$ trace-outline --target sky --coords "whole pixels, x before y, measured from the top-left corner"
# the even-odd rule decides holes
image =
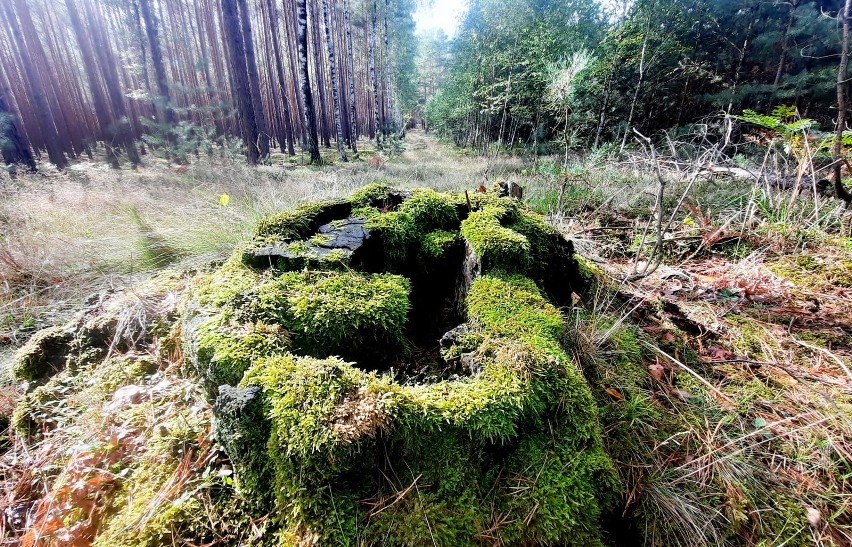
[[[414,14],[414,20],[416,24],[416,34],[423,34],[440,29],[444,31],[449,38],[453,38],[468,4],[467,0],[434,0],[430,2],[421,2]]]

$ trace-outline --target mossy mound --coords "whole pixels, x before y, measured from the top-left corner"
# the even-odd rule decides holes
[[[603,448],[594,398],[581,372],[562,347],[566,326],[558,305],[567,304],[580,279],[569,242],[515,200],[491,194],[455,195],[420,189],[406,194],[381,185],[369,185],[344,202],[311,204],[262,222],[255,237],[218,270],[196,280],[184,318],[184,346],[188,360],[202,377],[215,407],[217,435],[234,464],[239,488],[276,522],[276,541],[285,544],[324,544],[465,545],[482,543],[591,545],[601,542],[600,518],[618,490],[612,463]],[[304,244],[310,260],[294,260],[289,248]],[[332,241],[345,242],[346,249],[327,260]]]

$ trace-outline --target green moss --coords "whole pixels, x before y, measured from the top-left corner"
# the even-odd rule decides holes
[[[453,198],[446,194],[442,194],[430,189],[414,189],[411,195],[400,207],[400,211],[409,215],[417,232],[422,233],[432,230],[437,230],[457,228],[459,221],[455,202]]]
[[[398,269],[400,265],[407,261],[417,243],[431,231],[457,227],[458,219],[455,203],[451,197],[426,189],[413,190],[411,197],[404,202],[397,211],[393,211],[378,215],[369,214],[365,228],[376,233],[381,240],[383,254],[388,260],[386,266],[390,269]]]
[[[761,360],[771,358],[771,352],[767,355],[766,349],[778,349],[777,343],[773,337],[768,335],[766,329],[755,320],[746,316],[734,314],[730,314],[725,319],[729,330],[733,330],[737,335],[731,337],[731,344],[738,354],[750,359]]]
[[[441,230],[426,233],[420,240],[418,260],[421,266],[428,271],[432,266],[443,264],[448,256],[452,254],[453,250],[459,246],[461,242],[460,238],[457,232],[453,232]]]
[[[232,259],[218,272],[199,280],[185,325],[185,346],[213,387],[238,380],[240,388],[222,387],[217,400],[217,436],[234,462],[239,488],[260,502],[257,512],[269,513],[278,543],[423,545],[435,542],[450,545],[476,545],[481,543],[591,545],[601,542],[599,515],[611,506],[619,486],[602,440],[595,400],[581,372],[562,346],[566,331],[563,315],[548,299],[545,269],[558,267],[558,234],[539,217],[526,215],[516,202],[491,195],[470,195],[473,212],[461,223],[457,212],[466,210],[466,198],[417,189],[403,203],[389,187],[377,183],[363,189],[350,199],[353,215],[363,218],[379,244],[385,271],[404,272],[418,284],[460,262],[465,238],[482,262],[484,275],[474,279],[466,291],[466,321],[453,346],[442,351],[445,356],[471,359],[470,375],[419,384],[387,369],[406,356],[410,282],[400,275],[331,270],[323,263],[319,271],[257,272]]]
[[[530,244],[526,237],[508,228],[501,226],[499,219],[501,213],[499,209],[487,205],[485,209],[471,213],[461,224],[461,233],[470,245],[479,258],[483,271],[489,271],[493,269],[501,269],[526,271],[530,258]]]
[[[16,354],[12,369],[13,375],[17,380],[32,381],[38,380],[57,372],[65,367],[70,345],[74,338],[74,333],[63,326],[55,326],[40,331],[31,337],[28,341]]]
[[[385,351],[398,350],[404,343],[403,330],[408,314],[410,285],[404,277],[388,274],[363,274],[355,272],[289,272],[259,288],[261,306],[271,311],[281,324],[287,325],[301,351],[316,355],[352,354],[352,350],[380,347]]]
[[[846,256],[824,257],[807,254],[801,254],[797,256],[786,256],[768,265],[769,269],[775,273],[787,278],[799,287],[806,289],[820,290],[832,287],[839,287],[848,288],[852,287],[852,257]]]
[[[355,192],[349,199],[354,208],[370,208],[375,209],[383,206],[383,204],[389,201],[390,197],[395,191],[388,181],[384,180],[377,180],[366,185]]]
[[[294,209],[282,212],[266,218],[259,223],[255,231],[255,238],[262,240],[279,241],[283,240],[304,238],[324,220],[329,223],[333,218],[324,219],[323,217],[333,211],[340,209],[342,217],[347,215],[350,209],[344,202],[330,201],[320,201],[304,204]]]
[[[581,374],[558,344],[565,328],[560,312],[546,301],[532,281],[521,276],[491,275],[474,280],[467,300],[471,323],[480,329],[478,354],[483,370],[475,377],[426,385],[403,385],[389,375],[371,374],[337,359],[316,359],[288,355],[256,361],[241,382],[244,387],[261,386],[271,427],[267,450],[278,495],[276,514],[283,519],[281,537],[291,542],[314,534],[326,543],[349,543],[360,526],[366,539],[393,533],[393,544],[418,545],[434,536],[456,545],[474,545],[494,516],[491,507],[499,507],[512,523],[499,533],[507,543],[535,542],[586,545],[600,541],[596,522],[602,509],[613,500],[605,493],[617,489],[608,457],[603,451],[593,400]],[[403,488],[421,480],[425,491],[393,504],[393,508],[370,515],[358,500],[383,498],[394,494],[372,463],[379,457],[406,463],[396,470]],[[428,512],[430,523],[406,520],[416,509]],[[528,490],[513,491],[519,481],[536,485]],[[262,474],[248,480],[255,487],[263,483]]]
[[[214,394],[219,385],[236,385],[253,362],[259,357],[279,354],[288,350],[291,346],[290,333],[277,324],[267,325],[261,321],[241,323],[226,311],[205,320],[196,328],[192,354],[195,358],[196,370],[205,380],[209,391]]]

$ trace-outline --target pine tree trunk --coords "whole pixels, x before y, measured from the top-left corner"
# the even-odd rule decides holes
[[[386,116],[390,117],[390,124],[392,133],[399,131],[394,110],[392,72],[391,57],[389,43],[388,20],[388,12],[390,9],[390,0],[385,0],[385,7],[383,15],[384,44],[383,53],[385,80],[385,84]]]
[[[101,85],[100,76],[95,63],[96,58],[90,40],[93,32],[88,32],[83,28],[82,23],[73,0],[65,0],[71,26],[76,37],[93,101],[94,108],[99,127],[99,137],[104,141],[110,166],[116,169],[120,167],[119,157],[115,141],[116,137],[113,131],[113,121],[109,111],[103,89]]]
[[[790,11],[786,28],[783,37],[777,70],[773,85],[775,91],[780,86],[789,45],[790,32],[795,22],[795,18],[796,10],[799,4],[799,0],[790,0]]]
[[[99,12],[96,19],[90,2],[87,6],[87,12],[94,28],[94,41],[96,48],[113,114],[115,118],[113,122],[116,140],[122,144],[133,167],[138,166],[141,160],[135,143],[132,126],[137,122],[129,117],[120,79],[117,70],[118,63],[114,56],[113,51],[103,29],[103,17]]]
[[[842,16],[842,43],[841,58],[837,75],[836,93],[837,97],[838,111],[836,126],[836,133],[833,145],[832,152],[834,163],[834,178],[835,188],[838,198],[844,201],[847,209],[852,205],[852,194],[843,186],[841,163],[843,159],[842,152],[842,140],[846,125],[847,108],[846,93],[846,86],[848,78],[849,45],[850,37],[850,8],[852,4],[852,0],[845,0]]]
[[[306,0],[296,0],[297,16],[297,39],[299,76],[305,112],[305,127],[307,134],[307,141],[311,162],[319,164],[322,160],[319,154],[315,113],[308,68],[308,28]]]
[[[350,106],[349,113],[350,135],[350,146],[354,154],[358,155],[357,146],[358,135],[357,112],[356,77],[354,66],[354,61],[350,14],[349,7],[349,0],[344,0],[344,22],[346,38],[347,58],[349,77],[349,88]]]
[[[329,5],[329,0],[322,0],[326,42],[328,53],[330,72],[334,119],[337,137],[337,147],[341,160],[345,162],[348,161],[346,153],[343,131],[343,121],[341,109],[341,104],[340,91],[339,87],[337,62],[333,37]]]
[[[145,25],[145,31],[151,53],[151,59],[154,70],[157,89],[159,96],[158,109],[161,113],[161,120],[170,125],[176,124],[176,118],[168,85],[162,50],[157,27],[157,23],[151,10],[150,0],[139,0],[140,13]]]
[[[377,27],[377,0],[373,0],[373,4],[369,50],[369,67],[370,77],[372,84],[374,130],[377,147],[380,143],[382,133],[384,128],[380,126],[379,117],[380,113],[379,98],[379,88],[375,58]]]
[[[277,9],[272,0],[267,0],[267,7],[269,15],[272,44],[273,48],[278,82],[278,86],[281,96],[283,113],[284,132],[286,140],[287,151],[291,156],[295,155],[291,113],[284,70],[280,52],[278,33],[278,20]]]
[[[222,20],[225,36],[234,89],[233,93],[237,104],[242,137],[246,146],[247,159],[250,164],[257,164],[260,158],[260,150],[258,146],[258,131],[252,99],[246,62],[246,58],[240,22],[237,10],[236,0],[222,0]]]
[[[35,55],[40,64],[46,63],[26,2],[19,0],[16,4],[21,17],[21,24],[19,25],[9,2],[0,2],[4,5],[7,17],[12,33],[12,38],[18,45],[22,72],[27,82],[30,94],[39,122],[41,134],[50,160],[57,168],[62,169],[68,165],[68,161],[63,152],[50,107],[46,96],[43,82],[31,58],[32,50],[36,49]]]
[[[323,68],[324,66],[320,36],[321,32],[318,13],[315,1],[309,0],[311,7],[311,16],[313,39],[314,66],[315,70],[317,92],[319,103],[319,129],[322,142],[325,147],[330,147],[330,137],[329,120],[327,106],[325,81]]]
[[[249,19],[248,8],[246,0],[237,0],[240,14],[240,19],[245,56],[245,65],[247,69],[251,99],[255,117],[258,137],[257,145],[259,150],[260,158],[265,160],[269,155],[269,139],[260,90],[259,76],[256,61],[253,36]]]

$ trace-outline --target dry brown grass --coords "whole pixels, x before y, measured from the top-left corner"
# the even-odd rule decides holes
[[[171,166],[163,160],[149,156],[140,170],[110,170],[105,163],[82,161],[62,172],[46,167],[41,173],[0,180],[0,347],[20,344],[36,327],[57,322],[89,295],[105,289],[124,287],[157,268],[176,262],[189,266],[223,257],[236,243],[249,235],[258,219],[309,200],[341,197],[376,179],[387,178],[400,187],[426,186],[442,189],[473,189],[484,181],[509,176],[523,166],[522,159],[469,156],[444,147],[416,130],[408,134],[402,155],[370,162],[374,154],[364,141],[360,160],[317,167],[285,165],[248,167],[241,157],[221,156],[196,158],[188,168]],[[223,207],[218,199],[226,193],[231,200]]]

